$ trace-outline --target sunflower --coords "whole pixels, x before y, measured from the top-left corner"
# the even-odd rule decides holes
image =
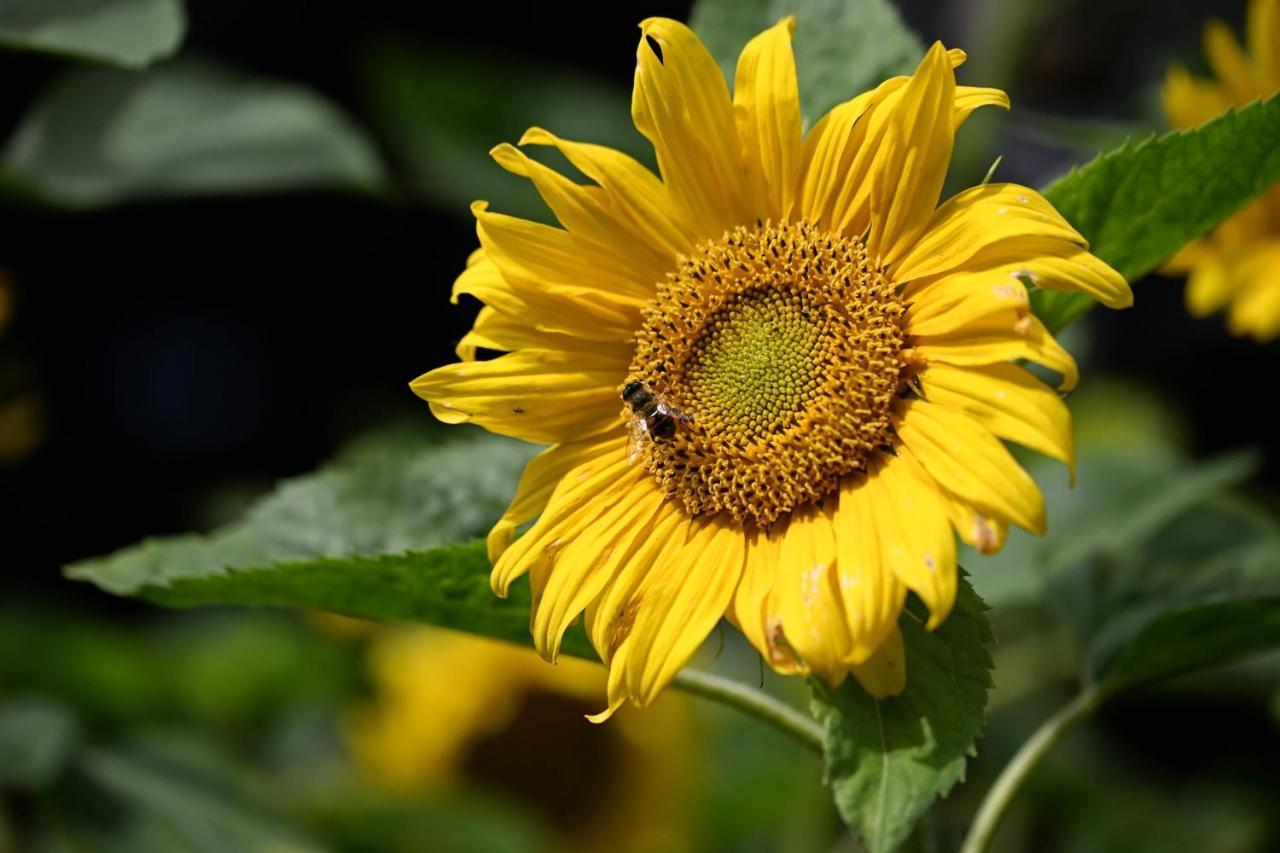
[[[1184,247],[1163,268],[1168,274],[1187,275],[1186,301],[1190,313],[1200,318],[1226,308],[1229,332],[1238,336],[1248,335],[1263,342],[1280,336],[1280,186],[1274,186],[1204,237]],[[1280,0],[1250,0],[1247,19],[1248,55],[1225,24],[1214,19],[1204,30],[1204,50],[1216,79],[1197,79],[1181,66],[1170,67],[1162,91],[1163,109],[1174,128],[1195,128],[1229,109],[1280,93]]]
[[[1000,440],[1008,439],[1072,465],[1071,417],[1058,394],[1017,361],[1035,362],[1060,376],[1063,391],[1076,385],[1076,364],[1028,309],[1028,286],[1083,292],[1114,308],[1133,298],[1124,278],[1087,252],[1086,241],[1034,190],[1008,183],[977,186],[938,204],[956,129],[977,106],[1009,104],[1001,90],[957,86],[954,73],[965,54],[934,43],[915,70],[835,107],[804,134],[788,17],[748,42],[739,59],[732,97],[718,66],[692,31],[674,20],[642,22],[631,109],[635,125],[654,147],[661,178],[617,151],[529,130],[520,145],[554,146],[592,183],[579,184],[506,144],[493,149],[498,164],[532,181],[563,227],[534,224],[473,205],[480,245],[453,288],[486,304],[457,350],[462,362],[431,371],[411,383],[439,419],[552,445],[529,463],[511,506],[487,538],[498,595],[524,574],[532,582],[532,638],[544,657],[555,659],[565,630],[584,612],[588,634],[609,671],[605,717],[629,698],[642,707],[653,700],[725,615],[778,672],[816,674],[834,685],[851,673],[875,696],[903,690],[906,663],[897,621],[909,591],[928,605],[930,629],[947,617],[958,587],[955,536],[988,553],[1000,547],[1010,522],[1039,533],[1046,526],[1041,494]],[[623,389],[651,399],[634,453],[627,434],[637,415],[619,397]],[[477,361],[479,348],[506,354]]]
[[[445,797],[463,790],[476,790],[508,800],[542,821],[562,850],[692,850],[693,813],[687,806],[696,789],[689,781],[695,768],[694,721],[687,704],[672,696],[646,714],[619,714],[617,726],[593,727],[582,716],[596,707],[606,676],[599,666],[572,659],[549,668],[530,650],[480,638],[433,629],[407,628],[376,631],[371,635],[367,656],[372,695],[350,711],[345,735],[358,769],[372,784],[404,796]]]

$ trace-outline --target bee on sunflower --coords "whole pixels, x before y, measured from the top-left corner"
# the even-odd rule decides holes
[[[966,56],[935,43],[911,76],[896,77],[835,107],[804,134],[788,17],[751,40],[741,53],[732,90],[695,33],[676,21],[654,18],[641,23],[632,104],[633,123],[654,146],[660,177],[617,151],[530,129],[519,144],[557,148],[591,183],[581,185],[506,144],[493,149],[498,164],[532,181],[563,227],[526,222],[473,205],[480,245],[453,288],[485,303],[458,350],[460,362],[431,371],[411,383],[439,419],[551,445],[528,465],[511,506],[487,538],[498,595],[527,574],[533,591],[532,636],[540,653],[554,660],[566,629],[584,613],[588,635],[608,669],[606,718],[628,699],[647,706],[683,666],[723,616],[728,616],[777,672],[814,674],[835,685],[851,674],[876,697],[902,691],[908,664],[897,622],[909,592],[926,603],[931,629],[948,617],[957,589],[956,536],[984,552],[1001,547],[1009,524],[1044,531],[1043,497],[1001,441],[1005,439],[1073,465],[1071,418],[1058,393],[1020,363],[1032,361],[1058,374],[1062,391],[1077,383],[1076,364],[1028,308],[1028,286],[1085,293],[1114,309],[1132,304],[1130,287],[1036,191],[1012,184],[982,184],[938,204],[957,129],[978,106],[1009,106],[1000,90],[956,85],[954,70]],[[478,361],[479,348],[506,354]]]

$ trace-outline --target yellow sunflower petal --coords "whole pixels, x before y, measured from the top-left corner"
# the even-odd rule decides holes
[[[545,130],[536,127],[528,130],[520,141],[521,145],[551,146],[557,148],[571,164],[608,193],[613,209],[641,234],[658,254],[672,264],[680,254],[687,253],[694,243],[694,229],[682,220],[682,214],[673,203],[667,190],[659,178],[631,157],[609,147],[564,140]]]
[[[995,437],[971,418],[961,412],[921,400],[903,400],[899,407],[897,434],[929,476],[948,490],[991,517],[1015,523],[1034,533],[1042,534],[1045,526],[1043,499],[1034,481]]]
[[[868,227],[872,182],[867,178],[877,161],[881,138],[890,122],[881,120],[873,131],[869,117],[887,100],[910,82],[910,77],[900,76],[889,79],[874,89],[836,106],[816,123],[805,139],[799,212],[805,218],[842,232],[862,236]],[[996,90],[962,90],[957,88],[952,122],[957,126],[972,110],[983,103],[1000,103],[993,95],[981,94]],[[952,49],[945,52],[952,69],[965,61],[964,51]]]
[[[550,497],[538,520],[530,530],[506,548],[495,563],[490,582],[496,594],[505,598],[511,583],[528,572],[535,561],[545,558],[547,550],[558,548],[595,517],[594,513],[610,506],[624,495],[626,486],[632,484],[627,475],[635,470],[625,459],[625,436],[616,436],[610,440],[602,442],[597,453],[583,454],[583,461],[571,468],[554,486]]]
[[[906,84],[908,77],[898,77],[885,82],[876,89],[836,106],[815,124],[806,137],[803,152],[802,184],[799,207],[802,216],[812,222],[837,226],[843,221],[851,231],[865,228],[865,174],[870,165],[870,158],[863,156],[855,169],[856,156],[864,149],[868,123],[862,120],[867,111]],[[857,220],[852,210],[857,207],[846,195],[860,191],[863,195],[863,220]]]
[[[428,402],[435,417],[448,424],[475,423],[494,432],[537,443],[567,442],[618,425],[619,413],[617,389],[625,374],[626,366],[605,354],[592,355],[579,351],[545,350],[521,350],[488,361],[452,363],[423,374],[411,383],[412,391]]]
[[[1045,290],[1077,292],[1090,296],[1109,308],[1118,309],[1133,306],[1133,294],[1128,282],[1113,268],[1083,248],[1059,242],[1057,245],[1045,245],[1042,256],[1030,258],[1023,266],[1027,277],[1038,286]]]
[[[594,266],[616,267],[621,274],[613,279],[620,292],[646,299],[652,297],[656,284],[670,268],[670,259],[651,249],[641,233],[632,228],[630,222],[616,217],[610,207],[608,194],[600,187],[579,185],[553,169],[530,158],[515,146],[504,143],[492,149],[491,154],[496,162],[509,172],[529,179],[562,225],[575,240],[584,260]]]
[[[906,253],[926,227],[936,206],[949,163],[954,140],[955,78],[946,50],[940,42],[935,42],[922,60],[909,82],[889,98],[872,114],[869,134],[880,139],[871,176],[870,231],[868,237],[868,255],[886,264],[891,264]],[[882,121],[885,129],[878,135],[876,126]]]
[[[646,303],[648,290],[619,272],[615,266],[596,264],[581,242],[562,229],[488,211],[486,203],[478,202],[471,207],[477,221],[477,233],[486,256],[499,270],[505,283],[532,305],[536,300],[547,309],[539,313],[575,315],[581,323],[598,323],[625,335],[639,322],[639,310]]]
[[[834,521],[837,555],[837,577],[851,643],[845,662],[854,665],[865,663],[882,644],[897,622],[907,591],[887,562],[887,551],[877,524],[874,489],[867,488],[868,477],[854,476],[842,479]]]
[[[1236,290],[1228,267],[1220,255],[1215,252],[1203,257],[1191,268],[1186,287],[1185,296],[1188,310],[1193,316],[1202,317],[1209,315],[1227,305]]]
[[[1183,67],[1176,65],[1168,69],[1161,90],[1162,109],[1173,127],[1183,129],[1197,127],[1221,114],[1231,107],[1231,99],[1227,92],[1214,82],[1195,78]]]
[[[780,644],[782,624],[778,606],[775,585],[778,567],[778,541],[757,527],[747,535],[745,563],[742,576],[728,615],[730,619],[775,670],[786,673],[799,673],[807,671],[784,644]]]
[[[671,511],[663,514],[638,549],[614,573],[598,596],[585,610],[588,635],[602,660],[612,665],[616,654],[629,635],[638,613],[638,593],[655,565],[670,563],[700,527],[681,511]]]
[[[832,508],[810,505],[795,511],[775,529],[779,544],[778,578],[776,582],[779,610],[786,641],[810,670],[834,685],[840,683],[847,671],[845,660],[850,654],[851,642],[844,612],[836,569],[836,547]]]
[[[872,470],[867,479],[867,500],[874,519],[884,569],[921,598],[930,612],[928,629],[937,628],[950,612],[955,600],[957,579],[955,541],[945,507],[932,480],[916,472],[908,462],[890,456]]]
[[[557,485],[570,471],[617,448],[619,443],[615,435],[555,445],[539,453],[525,467],[517,487],[516,493],[504,514],[491,530],[487,538],[488,555],[491,563],[495,563],[512,543],[516,529],[521,525],[533,519],[543,512]]]
[[[903,294],[910,300],[907,312],[907,328],[913,336],[945,335],[992,317],[1011,313],[1026,315],[1030,310],[1029,295],[1019,276],[1024,270],[1020,267],[958,273],[906,287]]]
[[[1067,464],[1074,474],[1074,445],[1069,410],[1056,393],[1024,368],[1010,362],[962,368],[935,362],[919,374],[924,396],[930,402],[963,411],[996,436],[1019,444]]]
[[[649,476],[640,476],[633,481],[627,498],[608,510],[598,513],[596,518],[557,554],[532,619],[532,630],[535,646],[544,657],[555,660],[564,632],[599,594],[621,566],[634,558],[665,522],[669,526],[674,509]]]
[[[1007,537],[1008,523],[989,516],[964,499],[949,491],[927,473],[915,455],[903,444],[895,448],[897,457],[910,467],[919,479],[935,486],[938,498],[952,526],[962,541],[981,553],[992,553],[1001,549]]]
[[[1251,0],[1247,10],[1246,31],[1250,53],[1254,61],[1259,84],[1264,92],[1274,92],[1280,90],[1280,0]]]
[[[1259,341],[1268,341],[1280,334],[1280,241],[1264,242],[1239,258],[1231,272],[1232,279],[1240,283],[1240,291],[1228,311],[1228,328],[1235,335],[1249,334]]]
[[[787,17],[748,42],[739,58],[734,86],[734,114],[742,147],[746,176],[761,216],[777,221],[790,218],[795,200],[802,154],[802,126],[797,79],[791,41],[795,25],[795,17]]]
[[[653,145],[662,177],[676,203],[685,211],[685,219],[698,229],[698,238],[717,237],[727,228],[752,219],[742,188],[742,157],[727,84],[715,60],[687,26],[671,19],[651,18],[641,22],[642,35],[638,45],[631,114],[636,127]]]
[[[1220,20],[1211,20],[1204,29],[1204,49],[1207,60],[1216,77],[1224,83],[1231,94],[1234,103],[1238,105],[1244,104],[1258,96],[1260,89],[1251,64],[1231,29]]]
[[[957,86],[953,119],[953,125],[958,128],[977,109],[984,106],[995,106],[1006,110],[1010,108],[1010,101],[1008,95],[1003,90],[983,87]]]
[[[518,319],[486,306],[481,309],[472,328],[458,343],[454,351],[462,361],[475,361],[478,348],[502,352],[510,352],[522,349],[578,351],[599,357],[603,356],[624,367],[631,359],[630,343],[610,341],[584,341],[571,335],[532,328],[522,319]]]
[[[941,205],[932,216],[924,233],[897,262],[893,269],[895,281],[903,282],[960,269],[967,264],[981,261],[984,253],[1034,257],[1045,239],[1085,246],[1084,240],[1038,192],[1025,187],[1013,184],[987,184],[961,191]]]
[[[865,690],[877,699],[890,697],[899,694],[906,688],[907,664],[904,642],[899,628],[895,625],[892,631],[870,659],[858,666],[852,668],[852,673]]]
[[[744,535],[739,527],[714,520],[693,536],[687,544],[668,561],[653,565],[639,591],[635,621],[613,664],[625,668],[627,692],[639,706],[648,705],[688,661],[723,616],[740,579],[744,561]]]
[[[1078,369],[1073,357],[1058,344],[1039,319],[1023,310],[1011,310],[1006,313],[992,314],[954,331],[934,336],[920,336],[914,339],[914,349],[927,363],[940,362],[960,366],[972,366],[1021,359],[1031,360],[1062,375],[1059,390],[1069,391],[1074,389],[1078,381]]]
[[[1130,307],[1133,302],[1132,288],[1119,273],[1076,243],[1061,239],[1041,238],[1006,241],[1006,245],[990,247],[979,261],[969,261],[959,270],[909,283],[903,291],[915,304],[917,314],[936,289],[933,284],[955,278],[987,282],[995,295],[1010,296],[1008,288],[1025,281],[1047,290],[1083,293],[1114,309]]]

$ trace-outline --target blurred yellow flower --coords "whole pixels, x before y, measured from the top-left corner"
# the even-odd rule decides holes
[[[1280,185],[1270,189],[1203,238],[1188,245],[1166,264],[1164,272],[1188,275],[1186,298],[1189,311],[1198,318],[1226,308],[1229,332],[1267,342],[1280,334]],[[1247,21],[1247,54],[1225,23],[1214,19],[1204,28],[1204,50],[1216,79],[1196,78],[1180,65],[1169,69],[1162,91],[1164,110],[1174,128],[1197,127],[1231,108],[1280,93],[1280,0],[1250,0]]]
[[[593,183],[578,184],[507,144],[493,149],[498,164],[532,181],[564,227],[548,227],[475,207],[480,245],[453,289],[485,303],[454,364],[427,373],[412,384],[440,419],[553,445],[528,465],[515,500],[488,538],[498,594],[527,573],[533,588],[532,630],[537,649],[554,660],[564,631],[585,611],[588,633],[609,670],[607,715],[627,700],[650,703],[726,614],[778,672],[819,674],[834,685],[851,672],[876,696],[902,690],[906,665],[897,620],[909,590],[921,596],[934,628],[947,616],[957,594],[955,531],[984,552],[1000,547],[1010,522],[1040,533],[1045,523],[1041,494],[999,439],[1009,439],[1072,465],[1070,415],[1057,394],[1014,361],[1037,361],[1074,387],[1077,366],[1028,308],[1028,285],[1090,294],[1112,308],[1130,305],[1133,295],[1122,277],[1087,251],[1086,242],[1036,191],[1012,184],[978,185],[938,205],[956,130],[976,107],[1009,105],[1004,92],[955,84],[964,53],[934,43],[915,71],[838,105],[803,135],[789,17],[750,41],[740,56],[732,96],[714,59],[687,26],[656,17],[642,22],[632,103],[634,124],[653,144],[662,178],[617,151],[530,129],[520,144],[555,147]],[[480,348],[508,353],[477,361]],[[517,527],[538,518],[518,541]]]
[[[674,851],[690,849],[690,804],[695,765],[693,721],[685,702],[673,696],[645,714],[619,714],[616,726],[593,727],[583,716],[596,708],[606,677],[600,666],[569,657],[550,668],[531,651],[490,640],[440,630],[415,628],[380,631],[371,640],[368,658],[373,697],[351,713],[346,734],[358,766],[370,780],[398,793],[432,795],[470,785],[491,788],[542,815],[569,850]]]

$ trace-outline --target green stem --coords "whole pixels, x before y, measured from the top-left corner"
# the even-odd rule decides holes
[[[744,712],[778,729],[819,754],[823,752],[823,732],[821,726],[789,705],[762,691],[736,681],[714,674],[685,668],[676,676],[672,684],[687,693],[709,699]]]
[[[1022,785],[1041,760],[1073,725],[1090,715],[1097,707],[1102,698],[1094,689],[1086,689],[1042,725],[1022,746],[1001,773],[983,800],[960,853],[984,853],[989,849],[998,828],[1014,797]]]

